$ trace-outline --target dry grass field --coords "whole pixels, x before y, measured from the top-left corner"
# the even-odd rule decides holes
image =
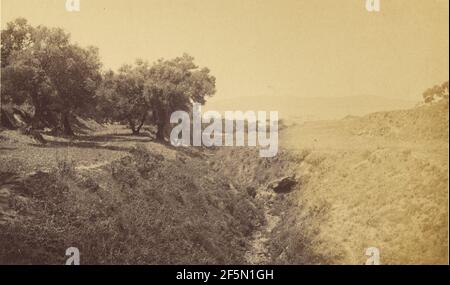
[[[316,254],[331,263],[344,264],[364,264],[367,258],[364,251],[369,247],[378,247],[382,264],[448,264],[448,102],[409,110],[373,113],[362,117],[349,117],[341,120],[314,122],[291,126],[282,135],[283,146],[301,157],[298,173],[304,185],[297,191],[296,203],[287,222],[279,230],[289,232],[298,232],[297,239],[306,238],[312,243],[305,245]],[[301,259],[301,253],[290,252],[287,259],[279,259],[280,262],[295,262]],[[296,234],[291,234],[281,240],[282,244],[296,246]]]

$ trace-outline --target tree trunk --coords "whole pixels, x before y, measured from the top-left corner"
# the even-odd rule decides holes
[[[48,114],[47,113],[50,124],[53,126],[52,133],[53,135],[58,136],[63,134],[62,123],[62,116],[60,113],[54,112],[50,112],[52,113]]]
[[[165,140],[165,130],[164,132],[165,124],[163,123],[159,123],[157,126],[156,140],[162,142],[166,141]]]
[[[41,108],[37,107],[35,107],[35,111],[34,115],[32,119],[31,125],[32,129],[39,129],[42,125],[42,112]]]
[[[145,122],[147,115],[147,113],[144,113],[141,119],[141,121],[137,127],[132,119],[129,120],[131,130],[133,135],[139,135],[141,129]]]
[[[166,133],[165,126],[166,128],[166,123],[169,123],[169,117],[166,110],[165,105],[160,102],[157,100],[154,101],[152,105],[153,105],[152,112],[153,120],[157,127],[156,137],[155,139],[160,142],[165,142],[165,137]]]
[[[140,130],[144,124],[147,116],[147,113],[144,113],[141,119],[141,121],[136,130],[137,132],[138,135],[140,131]]]
[[[42,126],[43,122],[42,123],[43,115],[43,109],[41,104],[40,103],[39,97],[38,94],[34,93],[32,96],[32,103],[35,109],[34,111],[34,115],[32,119],[31,125],[32,129],[38,129]]]
[[[63,117],[64,134],[65,135],[69,136],[73,136],[74,134],[73,130],[70,123],[69,118],[67,114],[64,114]]]
[[[129,124],[130,128],[132,131],[132,135],[138,135],[140,130],[140,128],[136,128],[135,125],[135,121],[134,123],[133,119],[129,119]]]

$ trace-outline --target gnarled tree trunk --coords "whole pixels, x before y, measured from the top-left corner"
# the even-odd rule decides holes
[[[147,117],[147,113],[144,113],[139,124],[139,125],[136,126],[134,121],[131,118],[129,121],[130,126],[133,135],[139,135],[141,129],[144,124]]]
[[[64,135],[71,136],[75,135],[74,134],[69,118],[69,114],[65,113],[67,114],[63,114],[63,118],[62,119]]]
[[[165,141],[165,133],[164,128],[165,130],[165,124],[162,122],[161,122],[158,124],[157,125],[156,140],[161,142]]]

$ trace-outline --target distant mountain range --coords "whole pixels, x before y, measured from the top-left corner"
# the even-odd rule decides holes
[[[330,98],[320,97],[315,98],[303,97],[299,97],[243,96],[245,97],[223,99],[215,98],[211,98],[202,109],[202,111],[215,110],[220,112],[240,110],[244,111],[248,110],[259,111],[279,111],[279,118],[288,119],[294,119],[304,121],[318,120],[339,119],[348,116],[359,116],[379,111],[386,111],[412,108],[419,102],[406,100],[389,98],[378,96],[351,96]]]

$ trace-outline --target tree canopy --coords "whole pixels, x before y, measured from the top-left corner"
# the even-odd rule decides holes
[[[213,96],[215,92],[215,77],[211,75],[209,69],[205,68],[200,68],[194,64],[194,58],[186,54],[182,56],[169,60],[161,59],[154,63],[149,70],[149,75],[145,85],[145,95],[149,100],[151,108],[153,121],[158,127],[156,136],[158,140],[164,140],[168,135],[168,130],[170,119],[170,114],[176,110],[190,111],[193,102],[204,104],[207,97]]]
[[[99,58],[97,49],[93,47],[82,48],[76,44],[70,42],[70,36],[61,29],[42,27],[44,26],[33,27],[27,24],[25,20],[20,19],[8,24],[6,32],[2,32],[2,73],[2,82],[6,86],[1,90],[3,98],[17,104],[29,103],[34,109],[34,126],[45,125],[51,125],[57,132],[61,131],[69,136],[73,133],[70,123],[70,117],[75,114],[81,114],[89,112],[97,87],[101,80],[100,71],[101,64]]]
[[[83,48],[71,42],[70,35],[61,29],[42,26],[33,27],[24,19],[17,19],[7,24],[1,35],[2,60],[1,64],[2,84],[1,95],[4,102],[14,104],[31,106],[33,115],[33,128],[52,127],[55,132],[72,136],[71,118],[75,116],[92,116],[98,120],[105,121],[126,123],[134,134],[138,134],[145,121],[154,124],[157,128],[156,139],[165,140],[168,136],[168,128],[170,124],[170,114],[177,110],[190,111],[193,102],[204,104],[207,98],[215,94],[215,77],[211,75],[209,68],[201,68],[194,63],[194,58],[186,54],[172,59],[160,59],[151,64],[143,60],[138,60],[133,64],[124,65],[116,71],[101,71],[101,64],[97,48],[91,47]]]
[[[448,102],[449,96],[449,82],[447,81],[440,85],[436,85],[426,90],[423,94],[423,96],[425,103],[431,103],[435,101],[442,100],[447,100]]]
[[[147,61],[137,60],[135,65],[123,65],[117,73],[110,71],[104,74],[103,82],[97,93],[101,112],[107,119],[127,123],[134,133],[138,133],[144,122],[148,120],[157,126],[156,136],[158,140],[165,140],[168,136],[168,129],[170,121],[170,114],[177,110],[189,111],[193,102],[204,104],[207,98],[215,93],[215,79],[207,68],[200,68],[194,64],[194,58],[186,54],[171,60],[160,59],[151,65]]]
[[[128,124],[134,134],[138,134],[140,130],[147,118],[149,113],[149,104],[148,100],[144,95],[144,86],[148,70],[148,64],[142,61],[137,61],[135,65],[125,65],[120,68],[117,73],[109,71],[104,74],[102,83],[97,91],[97,99],[99,114],[101,114],[101,120],[120,122]]]

